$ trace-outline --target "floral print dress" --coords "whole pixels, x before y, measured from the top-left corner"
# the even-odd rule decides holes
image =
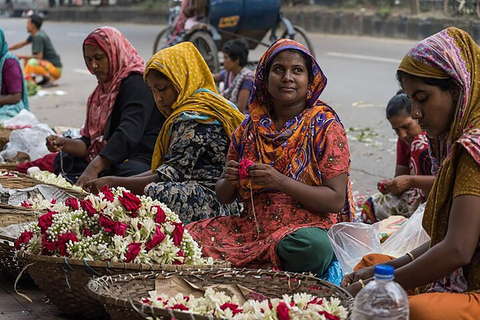
[[[155,170],[162,182],[148,184],[145,189],[145,194],[164,203],[173,211],[178,214],[181,220],[186,223],[218,216],[238,215],[240,211],[239,203],[235,202],[229,205],[221,205],[218,201],[215,194],[215,185],[221,174],[226,161],[228,149],[230,141],[222,126],[218,124],[206,124],[193,120],[177,121],[173,126],[169,149],[164,163]]]

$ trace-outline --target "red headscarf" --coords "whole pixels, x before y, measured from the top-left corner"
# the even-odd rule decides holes
[[[81,133],[85,137],[90,138],[91,142],[86,159],[89,162],[94,159],[103,148],[106,142],[103,137],[106,126],[116,100],[122,80],[129,76],[132,73],[144,74],[144,62],[130,42],[116,29],[112,27],[101,27],[90,33],[84,41],[83,46],[88,45],[95,45],[99,47],[107,54],[109,61],[109,80],[105,82],[99,82],[95,89],[88,99],[86,121]],[[93,74],[92,70],[88,70]]]

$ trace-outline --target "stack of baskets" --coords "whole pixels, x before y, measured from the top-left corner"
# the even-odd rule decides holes
[[[23,262],[18,259],[15,255],[14,246],[16,239],[5,235],[0,235],[0,269],[12,276],[15,277],[20,273],[24,266]],[[27,208],[20,207],[16,207],[9,205],[0,203],[0,227],[6,227],[15,224],[30,222],[34,221],[37,219],[35,211]]]
[[[173,271],[191,269],[199,269],[212,268],[212,266],[172,265],[158,265],[127,263],[111,263],[103,261],[92,261],[73,259],[62,257],[54,257],[39,255],[33,255],[24,253],[20,253],[21,258],[25,264],[33,264],[27,268],[31,276],[37,285],[45,294],[59,309],[68,314],[90,318],[98,318],[108,316],[102,304],[97,300],[89,296],[86,287],[89,281],[94,277],[109,275],[116,275],[144,271]],[[220,268],[225,268],[231,265],[227,262],[217,262],[213,267]]]
[[[198,287],[203,287],[216,284],[239,284],[271,298],[280,298],[285,294],[291,295],[302,292],[325,298],[335,297],[341,300],[341,305],[350,311],[353,304],[353,298],[347,291],[328,282],[309,275],[286,272],[267,270],[225,269],[211,269],[207,270],[198,270],[182,271],[174,273],[145,273],[111,276],[106,276],[94,279],[88,284],[89,294],[103,304],[113,320],[127,319],[131,320],[152,317],[163,317],[189,320],[193,319],[200,320],[210,319],[208,317],[179,311],[148,307],[140,303],[141,298],[149,297],[149,291],[155,291],[155,280],[158,275],[166,276],[176,274]]]

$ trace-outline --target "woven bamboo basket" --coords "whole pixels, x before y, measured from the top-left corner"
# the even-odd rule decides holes
[[[239,284],[271,298],[280,298],[285,294],[291,294],[303,292],[326,298],[335,297],[341,299],[341,304],[350,312],[353,305],[353,298],[347,291],[333,284],[310,275],[279,271],[266,270],[229,269],[222,269],[194,270],[154,273],[156,272],[109,276],[105,276],[91,280],[88,285],[89,295],[104,304],[112,320],[130,319],[128,320],[143,319],[148,317],[173,318],[181,320],[202,320],[213,319],[206,316],[196,315],[191,313],[148,307],[138,302],[143,298],[149,297],[148,291],[155,290],[155,280],[158,275],[166,276],[176,274],[188,281],[200,287],[217,284]]]
[[[62,257],[54,257],[38,255],[33,255],[22,252],[20,255],[25,264],[31,264],[27,269],[37,285],[56,306],[65,313],[88,318],[98,318],[108,316],[101,303],[88,295],[86,287],[91,278],[107,275],[113,275],[144,271],[172,271],[194,269],[211,268],[211,266],[171,265],[159,265],[124,263],[112,263],[101,261],[92,261],[73,259]],[[227,262],[217,262],[214,267],[223,268],[231,266]]]
[[[7,237],[9,236],[0,235],[0,270],[7,273],[11,276],[15,277],[20,273],[24,266],[23,262],[16,257],[14,249],[15,238]],[[5,227],[10,225],[34,221],[37,219],[35,210],[21,207],[17,207],[0,203],[0,227]],[[29,278],[28,273],[23,273],[24,278]]]
[[[85,192],[81,192],[67,188],[62,187],[55,185],[42,182],[34,178],[22,173],[16,172],[11,172],[18,176],[14,177],[4,176],[0,176],[0,183],[4,188],[15,189],[21,189],[26,188],[33,187],[40,184],[44,184],[53,186],[66,192],[70,195],[80,199],[84,198],[89,194]]]
[[[16,167],[19,163],[18,161],[7,161],[9,162],[4,162],[0,163],[0,170],[10,171],[14,171]]]

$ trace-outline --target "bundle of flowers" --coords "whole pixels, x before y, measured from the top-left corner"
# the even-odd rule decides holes
[[[56,175],[53,173],[46,171],[38,171],[30,174],[32,177],[44,183],[54,185],[60,187],[69,189],[80,192],[83,192],[83,189],[81,187],[74,185],[69,182],[63,177],[60,175]]]
[[[201,250],[196,242],[192,238],[175,213],[162,203],[149,197],[143,196],[136,196],[124,188],[118,188],[110,189],[105,186],[100,191],[98,195],[89,194],[85,199],[80,201],[73,197],[62,203],[41,203],[47,208],[47,213],[39,217],[38,222],[31,223],[22,233],[15,243],[16,249],[24,249],[27,253],[34,254],[63,256],[72,258],[102,261],[134,263],[181,264],[197,265],[212,264],[213,260],[201,258]]]
[[[217,318],[233,319],[237,320],[258,319],[276,319],[280,320],[299,319],[339,320],[343,319],[347,319],[348,315],[346,308],[340,305],[341,301],[337,298],[319,298],[307,293],[297,293],[293,295],[284,295],[280,300],[279,298],[259,300],[249,299],[243,305],[239,305],[238,297],[230,297],[222,291],[215,291],[211,288],[207,288],[203,297],[196,298],[192,295],[186,296],[180,293],[173,297],[169,297],[164,294],[158,294],[154,291],[149,293],[150,297],[141,299],[141,303],[153,307],[165,309],[169,309],[197,314],[205,316],[213,316]]]

